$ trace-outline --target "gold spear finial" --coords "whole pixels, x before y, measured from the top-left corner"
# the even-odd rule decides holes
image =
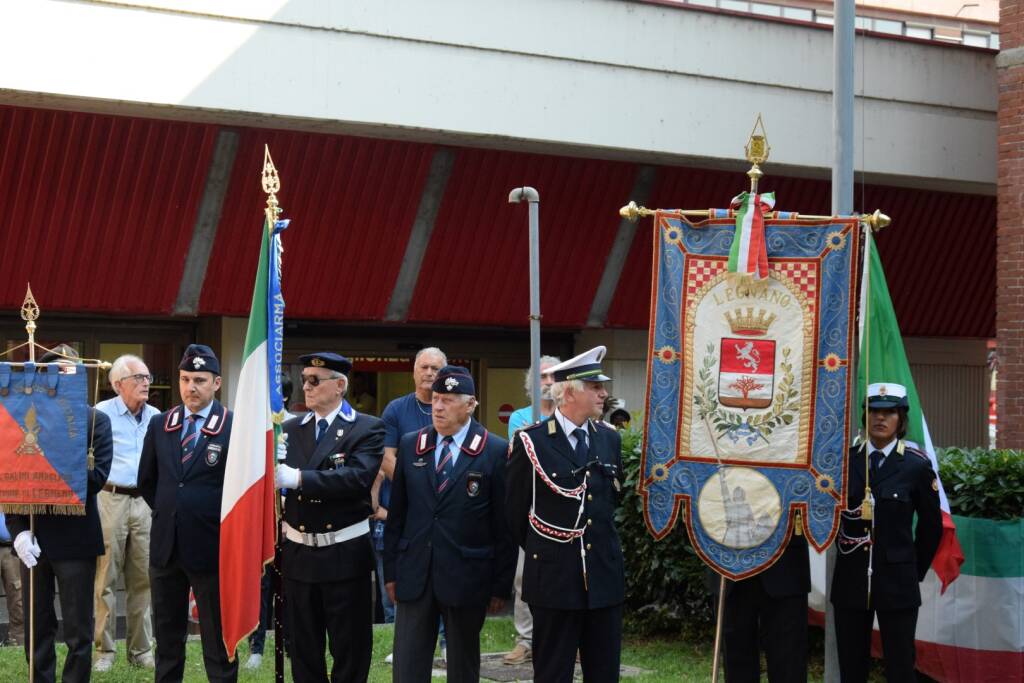
[[[40,314],[40,310],[31,290],[30,283],[28,283],[26,296],[21,307],[21,317],[26,323],[25,327],[29,338],[28,348],[30,362],[35,362],[35,348],[34,333],[37,327],[36,322]]]
[[[266,212],[268,229],[272,231],[278,215],[281,211],[278,205],[276,193],[280,191],[280,179],[276,168],[272,160],[269,149],[269,145],[265,144],[265,151],[263,168],[262,173],[262,189],[268,195]]]
[[[769,157],[770,150],[761,114],[759,112],[745,149],[746,159],[753,165],[747,174],[751,181],[751,192],[756,192],[759,180],[764,175],[759,166],[767,161]]]

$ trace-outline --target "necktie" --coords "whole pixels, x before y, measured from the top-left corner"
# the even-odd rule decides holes
[[[870,465],[872,474],[877,474],[881,466],[884,455],[882,451],[874,450],[870,455]]]
[[[586,464],[588,456],[587,434],[585,430],[581,428],[577,428],[572,432],[576,439],[576,445],[574,451],[575,458],[580,465]]]
[[[321,440],[326,432],[328,428],[328,421],[324,418],[320,418],[317,423],[316,442],[318,445]]]
[[[453,436],[446,436],[443,440],[443,445],[437,465],[436,470],[438,484],[437,489],[438,494],[442,493],[450,485],[450,479],[453,469],[453,459],[451,450],[451,446],[453,442]]]
[[[198,431],[196,425],[197,415],[193,414],[188,416],[183,434],[182,443],[182,453],[181,460],[182,464],[187,463],[192,457],[196,443],[198,439]]]

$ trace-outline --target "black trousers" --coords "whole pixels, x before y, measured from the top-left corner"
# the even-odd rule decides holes
[[[63,622],[64,640],[68,648],[61,680],[67,683],[85,682],[90,680],[92,644],[94,629],[93,585],[95,580],[96,558],[50,561],[44,552],[34,570],[34,613],[28,614],[30,602],[30,571],[21,563],[23,605],[26,613],[26,627],[31,624],[34,636],[33,670],[36,683],[53,683],[56,678],[56,659],[55,644],[58,625],[54,606],[55,586],[59,588],[59,597]],[[29,639],[26,633],[25,642],[26,658],[29,653]]]
[[[562,610],[529,606],[534,619],[533,642],[533,659],[534,679],[535,683],[571,683],[574,671],[576,652],[580,652],[584,683],[614,682],[619,680],[622,630],[622,605],[598,609]]]
[[[177,683],[183,679],[186,657],[186,642],[188,623],[189,587],[194,592],[198,611],[205,672],[209,681],[219,683],[233,683],[237,680],[238,660],[230,662],[223,644],[218,573],[200,574],[190,572],[181,567],[175,557],[169,566],[161,568],[150,567],[150,579],[154,632],[157,644],[155,683]]]
[[[486,614],[486,605],[476,605],[464,607],[454,607],[438,604],[429,581],[426,588],[418,600],[401,602],[396,605],[394,648],[393,679],[395,683],[417,683],[430,680],[433,661],[433,655],[439,628],[439,617],[443,618],[447,636],[447,680],[453,683],[474,683],[480,680],[480,634]]]
[[[761,680],[760,665],[760,649],[765,651],[768,669],[768,680],[772,683],[804,683],[807,679],[807,594],[782,598],[772,598],[766,592],[761,580],[757,577],[732,583],[727,591],[723,614],[723,637],[726,683],[757,683]]]
[[[916,680],[915,666],[916,652],[915,637],[918,607],[899,610],[877,610],[882,647],[886,680],[893,683]],[[871,658],[870,649],[875,610],[836,608],[835,621],[839,664],[842,683],[862,683],[867,681]]]
[[[323,683],[328,681],[325,658],[325,646],[329,645],[333,663],[330,681],[334,683],[366,682],[369,672],[373,640],[372,631],[372,592],[370,574],[346,581],[310,583],[284,578],[283,587],[284,610],[288,631],[293,680],[304,683]]]

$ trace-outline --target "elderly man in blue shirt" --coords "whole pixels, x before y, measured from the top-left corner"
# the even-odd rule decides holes
[[[97,497],[106,553],[98,558],[94,591],[96,621],[94,671],[110,671],[115,659],[116,600],[114,591],[119,577],[123,576],[126,590],[127,652],[129,663],[146,668],[154,668],[152,629],[150,608],[149,557],[151,510],[136,488],[140,456],[149,420],[160,411],[147,403],[152,376],[143,360],[135,355],[122,355],[114,361],[107,377],[117,396],[97,404],[95,408],[110,417],[114,443],[113,462],[107,482]]]

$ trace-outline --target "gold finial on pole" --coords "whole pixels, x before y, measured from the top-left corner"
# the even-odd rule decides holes
[[[752,165],[747,174],[751,181],[751,193],[757,193],[759,180],[765,175],[759,165],[765,163],[769,157],[770,150],[761,114],[759,112],[749,139],[744,149],[746,158]]]
[[[277,170],[272,160],[269,149],[269,145],[265,145],[264,163],[262,173],[262,189],[268,195],[267,199],[266,216],[268,230],[273,231],[276,220],[278,215],[281,211],[278,204],[276,194],[280,189],[280,181]]]
[[[27,292],[21,308],[21,317],[26,323],[25,327],[29,337],[29,362],[35,362],[35,350],[34,333],[37,327],[36,322],[40,314],[40,309],[32,293],[30,283],[27,286]]]
[[[865,222],[870,226],[873,232],[877,232],[891,224],[891,218],[877,209],[873,214],[867,215],[864,218]]]

